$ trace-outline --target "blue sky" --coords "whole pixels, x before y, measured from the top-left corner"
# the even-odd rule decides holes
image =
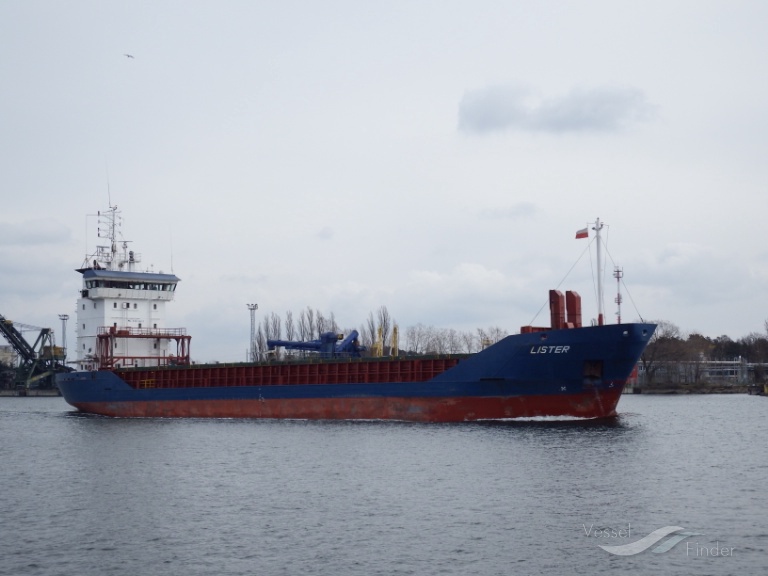
[[[419,323],[463,330],[497,325],[513,333],[529,322],[578,259],[562,286],[582,293],[586,317],[596,316],[592,270],[576,231],[599,217],[607,223],[609,262],[605,305],[610,319],[615,311],[612,265],[623,266],[626,289],[623,319],[662,319],[711,337],[763,332],[768,312],[768,251],[765,231],[768,197],[768,77],[764,72],[768,4],[761,2],[384,2],[67,2],[7,0],[0,4],[0,183],[0,313],[23,323],[59,327],[58,313],[73,314],[81,277],[74,270],[96,244],[95,224],[85,216],[116,203],[124,218],[123,235],[154,271],[174,271],[182,280],[169,313],[169,325],[186,327],[193,338],[193,359],[244,360],[250,323],[246,302],[259,302],[259,315],[312,307],[334,315],[343,327],[357,327],[382,304],[402,328]]]

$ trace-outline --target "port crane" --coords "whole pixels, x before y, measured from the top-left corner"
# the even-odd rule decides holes
[[[0,332],[18,355],[20,361],[16,377],[16,387],[25,389],[32,388],[41,388],[48,389],[54,387],[54,375],[58,372],[69,372],[74,370],[65,364],[65,353],[64,349],[55,345],[54,333],[52,329],[39,327],[12,321],[0,314]],[[29,343],[22,333],[26,331],[39,332],[33,344]]]

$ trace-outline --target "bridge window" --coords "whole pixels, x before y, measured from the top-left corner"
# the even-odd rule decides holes
[[[136,290],[167,291],[175,291],[176,287],[176,283],[167,283],[157,282],[153,283],[128,281],[110,280],[90,280],[85,282],[86,288],[110,288]]]

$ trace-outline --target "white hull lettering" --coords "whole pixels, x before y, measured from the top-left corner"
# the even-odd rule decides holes
[[[552,353],[557,354],[568,353],[570,346],[565,346],[562,345],[558,346],[532,346],[530,350],[530,354],[545,354]]]

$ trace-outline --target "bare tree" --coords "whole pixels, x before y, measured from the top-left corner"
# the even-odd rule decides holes
[[[268,315],[265,315],[262,321],[263,329],[263,333],[266,340],[273,339],[272,330],[272,325]]]
[[[309,329],[308,320],[305,311],[302,309],[299,316],[299,338],[302,342],[308,340]]]
[[[405,333],[405,348],[410,352],[416,354],[423,353],[426,340],[426,327],[422,324],[418,324],[414,326],[407,327]]]
[[[472,332],[462,332],[461,336],[463,347],[463,351],[466,353],[473,353],[475,350],[475,343],[477,342],[477,338],[475,336]]]
[[[740,348],[737,342],[734,342],[728,335],[722,335],[715,338],[713,342],[712,355],[712,359],[717,360],[731,360],[739,355],[740,355]]]
[[[308,332],[306,339],[310,340],[315,338],[316,326],[315,313],[313,309],[308,306],[306,316],[307,320]]]
[[[700,334],[693,333],[688,336],[687,341],[681,344],[684,350],[685,360],[684,372],[686,381],[694,383],[699,383],[704,375],[704,362],[709,359],[713,346],[711,341]]]
[[[272,312],[269,317],[270,324],[272,337],[274,339],[282,339],[282,321],[279,315],[274,312]]]
[[[482,350],[491,345],[492,341],[490,337],[487,333],[485,329],[477,328],[477,336],[479,344],[480,350]]]
[[[683,360],[685,356],[685,348],[680,337],[680,330],[675,324],[665,321],[654,321],[657,327],[641,357],[641,361],[645,375],[646,383],[653,384],[663,368],[671,365],[671,363]]]
[[[378,320],[378,327],[381,338],[381,341],[383,349],[383,353],[386,354],[385,343],[389,340],[389,336],[392,320],[386,306],[381,306],[378,310],[377,314]]]
[[[267,339],[265,335],[261,325],[259,325],[257,330],[256,339],[256,343],[255,348],[256,358],[254,358],[254,361],[262,361],[266,358],[267,348]]]
[[[405,329],[405,350],[414,354],[431,353],[435,354],[454,353],[476,353],[480,341],[484,340],[489,344],[504,337],[503,331],[498,328],[485,330],[479,328],[477,337],[471,332],[460,332],[453,329],[439,328],[418,324]]]
[[[317,334],[318,338],[322,334],[328,331],[327,322],[323,314],[320,310],[316,310],[315,314],[316,320]]]
[[[369,347],[373,346],[376,342],[377,338],[377,333],[376,322],[372,312],[370,312],[366,323],[365,329],[363,331],[364,335],[364,339]]]
[[[743,352],[742,356],[747,358],[751,362],[765,363],[768,359],[768,338],[757,332],[753,332],[739,340],[743,345]]]
[[[371,342],[369,341],[367,329],[365,324],[361,324],[356,330],[358,331],[359,335],[359,343],[363,346],[370,350]]]
[[[498,342],[507,336],[507,331],[498,326],[492,326],[487,329],[487,334],[493,344]]]
[[[459,333],[454,329],[447,329],[445,335],[446,339],[447,353],[452,354],[459,353],[461,349],[461,339]]]
[[[448,347],[446,329],[442,328],[435,328],[430,326],[430,329],[428,335],[428,344],[427,349],[429,353],[438,354],[446,354]]]
[[[287,340],[293,340],[295,336],[295,327],[294,322],[293,315],[292,311],[288,310],[285,316],[285,322],[286,336]]]

